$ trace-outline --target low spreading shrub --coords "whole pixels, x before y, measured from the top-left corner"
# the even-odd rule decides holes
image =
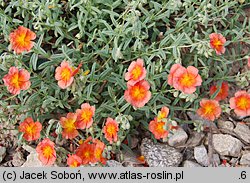
[[[249,41],[250,27],[248,13],[250,4],[246,1],[210,0],[169,0],[165,1],[157,0],[113,0],[54,0],[50,1],[40,0],[0,0],[0,7],[0,87],[0,122],[3,126],[14,125],[19,129],[19,142],[37,146],[36,150],[42,163],[50,165],[56,162],[66,162],[70,166],[78,166],[82,164],[97,163],[105,164],[106,160],[112,158],[122,149],[129,151],[133,138],[141,138],[148,134],[155,140],[166,141],[176,128],[185,123],[195,123],[187,118],[186,113],[190,111],[198,114],[202,118],[213,121],[219,118],[222,113],[227,113],[232,109],[237,115],[242,117],[250,115],[250,93],[244,90],[249,84],[250,73],[246,66],[250,67],[249,52]],[[238,86],[238,91],[231,90],[232,86]]]

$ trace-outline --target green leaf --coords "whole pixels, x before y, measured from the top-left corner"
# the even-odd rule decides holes
[[[32,65],[33,69],[36,70],[37,69],[37,65],[38,55],[39,54],[33,53],[30,59],[30,65]]]

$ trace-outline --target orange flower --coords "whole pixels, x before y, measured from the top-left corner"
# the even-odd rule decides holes
[[[220,55],[225,53],[225,49],[224,45],[226,42],[225,36],[224,38],[221,34],[213,33],[209,35],[210,39],[210,47],[215,50],[217,55]]]
[[[173,78],[175,73],[177,69],[181,68],[185,68],[179,64],[175,64],[171,67],[170,72],[170,74],[168,76],[168,84],[171,86],[173,86]]]
[[[95,163],[99,161],[100,162],[103,164],[106,164],[106,160],[103,156],[103,154],[102,156],[105,146],[105,144],[99,140],[97,139],[93,139],[91,136],[89,137],[82,143],[80,144],[94,145],[94,151],[92,152],[94,155],[94,160],[93,157],[91,163]]]
[[[8,74],[7,74],[3,77],[4,85],[7,86],[8,90],[10,93],[15,95],[20,93],[21,90],[27,90],[30,86],[31,84],[29,80],[30,78],[30,74],[27,70],[23,69],[17,70],[19,69],[15,67],[11,67],[9,70]]]
[[[146,162],[145,157],[142,155],[136,158],[140,163],[145,164]]]
[[[144,68],[144,64],[142,59],[137,59],[137,61],[133,61],[130,65],[128,69],[128,71],[125,75],[125,80],[127,80],[129,85],[133,85],[139,81],[143,80],[146,76],[146,69]]]
[[[168,118],[167,117],[169,113],[169,108],[165,106],[161,108],[161,111],[159,111],[157,118],[158,121],[160,121],[164,118]]]
[[[220,116],[221,112],[221,108],[218,101],[214,100],[203,99],[200,101],[200,105],[201,107],[197,110],[197,114],[199,115],[203,118],[207,120],[209,120],[213,121]]]
[[[55,145],[52,141],[51,142],[49,138],[46,138],[38,144],[36,148],[36,152],[38,153],[38,157],[41,162],[45,165],[51,165],[55,162],[56,158],[56,152],[54,148],[54,144]]]
[[[133,106],[138,108],[142,107],[150,100],[151,96],[151,92],[149,91],[150,87],[149,83],[147,81],[143,80],[136,83],[136,84],[132,86],[128,84],[127,85],[128,89],[125,91],[124,96],[125,100]]]
[[[67,165],[70,167],[79,167],[82,163],[82,159],[78,156],[74,154],[72,155],[68,154]]]
[[[248,66],[250,69],[250,56],[248,59]]]
[[[95,145],[94,144],[90,144],[87,142],[85,142],[79,146],[76,150],[76,155],[80,157],[82,160],[82,164],[85,165],[91,163],[96,163],[97,160],[96,159],[94,153],[95,149]]]
[[[22,26],[19,26],[18,29],[17,29],[10,33],[9,38],[11,46],[12,49],[18,54],[19,54],[25,51],[29,52],[32,48],[34,46],[34,42],[31,41],[35,39],[36,39],[36,34],[29,29]]]
[[[93,139],[93,142],[95,145],[94,155],[97,160],[98,161],[102,163],[102,164],[106,164],[106,160],[103,156],[103,152],[105,147],[105,144],[99,140],[97,139]]]
[[[110,143],[111,145],[113,142],[117,142],[118,138],[117,132],[119,131],[118,124],[115,120],[111,118],[107,118],[105,125],[103,129],[104,130],[102,130],[105,135],[105,137]]]
[[[28,141],[36,140],[40,138],[40,131],[42,130],[42,126],[40,122],[34,122],[32,118],[30,117],[27,118],[21,123],[19,127],[19,131],[24,133],[23,138]]]
[[[161,121],[159,121],[155,118],[154,120],[150,121],[149,125],[149,129],[154,135],[154,136],[156,139],[165,138],[168,136],[168,131],[164,129],[164,127],[166,124],[165,122]]]
[[[55,79],[58,80],[58,84],[60,88],[64,89],[70,86],[72,83],[74,79],[74,77],[79,71],[81,66],[82,66],[81,62],[78,67],[78,68],[74,70],[74,68],[69,65],[69,62],[65,61],[63,61],[60,66],[59,65],[56,69]]]
[[[239,116],[245,117],[246,116],[250,115],[250,94],[245,91],[239,91],[235,93],[235,97],[232,97],[230,100],[230,108],[235,110],[233,111]]]
[[[60,124],[61,124],[63,129],[62,136],[67,139],[71,139],[75,138],[78,134],[77,127],[76,129],[76,124],[77,114],[73,113],[69,113],[68,112],[67,117],[61,117],[60,120]]]
[[[223,82],[220,89],[219,93],[216,95],[215,100],[219,101],[222,100],[226,99],[228,95],[228,93],[229,87],[227,82]],[[210,96],[211,96],[217,91],[217,87],[218,86],[215,85],[211,86],[210,91]]]
[[[78,141],[79,145],[80,145],[84,143],[83,139],[81,139]]]
[[[91,106],[87,103],[85,103],[81,105],[81,109],[77,109],[76,112],[77,116],[77,120],[76,125],[78,129],[83,129],[91,127],[92,123],[93,125],[93,121],[92,116],[93,118],[95,111],[95,107],[93,106]]]
[[[191,94],[195,92],[196,91],[196,87],[201,85],[202,81],[201,77],[198,73],[198,69],[192,66],[188,66],[187,68],[181,67],[180,67],[174,72],[173,77],[173,87],[176,89],[181,91],[186,94]]]

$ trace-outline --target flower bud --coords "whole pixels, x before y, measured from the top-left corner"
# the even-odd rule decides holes
[[[130,129],[130,123],[126,123],[126,126],[125,127],[127,130]]]
[[[208,2],[207,7],[209,10],[212,6],[212,4],[210,3],[209,4]]]
[[[94,132],[93,131],[93,127],[90,127],[89,130],[90,133]]]
[[[107,146],[108,151],[111,151],[112,150],[112,146]]]
[[[120,146],[121,144],[122,143],[118,140],[116,143],[117,146]]]

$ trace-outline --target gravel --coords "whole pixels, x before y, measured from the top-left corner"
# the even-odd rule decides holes
[[[183,162],[183,167],[189,167],[187,168],[198,167],[203,167],[201,165],[197,163],[192,161],[187,160]]]
[[[240,164],[242,165],[246,165],[250,166],[250,151],[246,151],[248,152],[243,152],[243,154],[240,160]]]
[[[0,164],[5,157],[6,155],[6,148],[4,146],[0,146]]]
[[[204,166],[208,166],[209,165],[209,161],[207,151],[204,145],[200,145],[202,146],[195,147],[194,150],[194,156],[197,162],[202,165]]]
[[[188,136],[186,132],[181,128],[179,128],[179,129],[175,131],[173,135],[168,139],[168,143],[170,146],[177,147],[183,145],[184,145],[188,138]]]
[[[232,131],[234,129],[234,125],[231,121],[227,121],[219,120],[218,122],[218,126],[220,129],[224,129]]]
[[[248,126],[244,124],[240,123],[237,123],[236,128],[234,130],[235,133],[245,141],[248,143],[250,143],[250,130]]]
[[[183,156],[178,150],[166,144],[162,144],[158,143],[154,144],[152,140],[145,138],[142,140],[141,149],[141,153],[145,158],[145,159],[150,167],[177,167],[182,162]]]
[[[238,157],[243,146],[243,145],[240,140],[237,139],[229,135],[219,134],[214,134],[213,137],[213,144],[214,148],[220,155],[229,156]]]

